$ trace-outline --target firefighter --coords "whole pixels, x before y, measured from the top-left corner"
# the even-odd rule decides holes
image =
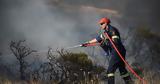
[[[82,43],[82,47],[87,47],[88,44],[96,43],[100,43],[100,45],[106,53],[110,52],[111,58],[109,61],[109,66],[107,70],[107,72],[108,84],[115,84],[114,77],[115,72],[117,68],[119,69],[121,77],[124,79],[125,84],[130,84],[131,82],[131,77],[130,77],[128,72],[125,67],[125,64],[124,63],[118,55],[118,54],[107,37],[104,33],[107,33],[112,40],[119,51],[122,55],[125,60],[125,58],[126,50],[121,41],[120,33],[119,32],[115,27],[111,26],[110,21],[107,17],[103,18],[99,21],[100,27],[100,31],[98,33],[97,37],[96,37],[93,39],[83,44]]]

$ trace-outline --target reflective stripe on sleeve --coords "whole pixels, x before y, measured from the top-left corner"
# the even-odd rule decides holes
[[[115,38],[119,39],[119,36],[115,35],[116,36],[112,36],[112,39],[116,39]]]
[[[101,39],[105,39],[104,38],[102,34],[100,35]]]

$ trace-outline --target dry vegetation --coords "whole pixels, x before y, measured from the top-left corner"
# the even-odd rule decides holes
[[[98,78],[94,78],[89,80],[89,77],[88,79],[86,75],[86,80],[82,80],[77,83],[76,82],[64,83],[58,83],[58,81],[52,80],[45,81],[41,80],[30,80],[26,81],[18,80],[11,80],[7,78],[3,77],[0,77],[0,84],[104,84],[104,83],[99,81],[102,81]],[[158,76],[152,75],[156,73],[150,72],[146,72],[144,75],[144,79],[146,80],[147,84],[159,84],[160,82],[160,77]],[[137,79],[135,79],[134,84],[142,84],[142,82]]]
[[[160,82],[160,76],[154,72],[148,71],[146,72],[144,72],[144,78],[147,84],[159,84]],[[142,82],[137,79],[135,80],[135,84],[142,84]]]
[[[89,59],[87,54],[83,53],[74,53],[63,50],[59,50],[53,51],[50,47],[46,53],[47,61],[45,62],[38,62],[38,68],[35,68],[31,67],[33,63],[29,63],[26,59],[26,57],[31,56],[32,58],[32,53],[36,52],[28,47],[29,46],[24,45],[25,41],[21,41],[15,42],[12,41],[10,44],[10,49],[14,55],[18,62],[16,66],[20,67],[16,71],[18,72],[16,74],[11,71],[16,68],[10,68],[10,66],[1,62],[3,61],[1,57],[3,53],[0,53],[0,84],[104,84],[104,80],[100,79],[105,75],[105,68],[101,66],[97,65],[90,59]],[[155,68],[159,66],[155,65],[160,63],[160,61],[158,58],[160,50],[160,45],[158,42],[160,41],[160,37],[151,32],[148,29],[140,28],[139,29],[135,31],[135,36],[133,36],[131,46],[129,46],[133,48],[133,52],[132,52],[128,55],[134,56],[137,63],[133,63],[132,66],[137,73],[144,78],[147,82],[147,84],[160,84],[160,73],[156,70],[154,71]],[[143,84],[133,76],[132,77],[134,80],[135,84]],[[147,48],[148,48],[148,52],[146,52],[142,53],[142,50],[146,49]],[[146,65],[147,61],[150,64],[145,67],[142,65]],[[143,69],[142,71],[139,67],[136,66],[140,66],[144,68]],[[144,46],[141,44],[144,44],[148,46]],[[151,66],[154,65],[156,66]]]

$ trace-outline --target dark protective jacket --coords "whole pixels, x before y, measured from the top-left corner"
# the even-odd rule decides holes
[[[97,34],[96,40],[102,44],[100,45],[106,53],[110,53],[110,55],[111,55],[113,60],[116,62],[120,61],[120,58],[114,48],[109,40],[104,34],[104,32],[107,33],[114,43],[117,48],[124,58],[125,58],[126,49],[124,47],[121,41],[121,39],[119,31],[114,27],[110,25],[107,27],[109,27],[108,30],[103,30],[99,31],[98,36]]]

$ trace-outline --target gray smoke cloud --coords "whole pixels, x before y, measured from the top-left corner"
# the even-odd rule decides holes
[[[2,32],[3,32],[1,36],[2,41],[8,40],[8,39],[10,40],[15,39],[13,40],[21,39],[25,39],[31,43],[32,43],[33,46],[39,46],[38,48],[44,47],[45,46],[60,45],[67,44],[67,38],[73,39],[73,41],[77,40],[78,39],[73,38],[73,34],[72,36],[70,30],[72,30],[72,28],[75,28],[75,21],[62,15],[61,14],[59,19],[57,16],[55,16],[59,14],[57,14],[53,12],[57,10],[50,11],[43,1],[41,0],[31,0],[27,1],[23,0],[16,0],[12,2],[3,1],[7,3],[6,4],[4,7],[4,8],[8,8],[1,11],[5,14],[4,15],[3,17],[5,25],[1,27]]]
[[[127,2],[125,6],[125,8],[122,15],[123,15],[123,19],[124,19],[123,23],[126,23],[135,27],[135,26],[139,25],[143,26],[147,26],[151,28],[151,30],[155,31],[153,32],[158,32],[159,30],[159,28],[160,24],[159,26],[160,19],[159,15],[160,13],[159,9],[158,5],[159,7],[159,3],[160,1],[158,0],[136,0],[132,1],[134,0],[131,0],[127,1]]]
[[[70,46],[81,43],[82,42],[87,41],[87,39],[91,38],[90,34],[94,34],[98,27],[97,23],[99,19],[104,13],[108,12],[114,13],[118,15],[116,11],[114,10],[110,10],[100,9],[96,8],[91,5],[88,6],[82,5],[84,3],[78,5],[78,3],[72,6],[70,2],[73,2],[71,1],[67,1],[69,2],[63,1],[55,1],[51,2],[43,0],[27,0],[29,1],[21,0],[11,0],[13,1],[7,0],[1,0],[1,15],[1,33],[0,38],[1,42],[0,42],[2,51],[6,48],[11,40],[15,40],[24,39],[28,41],[33,48],[41,49],[45,49],[49,46],[54,47],[64,47]],[[109,15],[112,16],[112,14]]]
[[[93,37],[99,27],[97,23],[100,18],[106,16],[111,18],[112,24],[117,27],[122,35],[122,37],[126,37],[128,35],[127,31],[130,30],[130,27],[135,28],[139,25],[146,24],[151,27],[153,31],[159,31],[159,24],[160,20],[159,17],[158,4],[158,0],[131,0],[123,0],[119,1],[115,0],[100,0],[102,1],[94,0],[81,0],[77,1],[73,0],[21,0],[0,0],[0,30],[1,28],[0,35],[0,51],[4,54],[8,54],[8,49],[9,51],[8,45],[11,40],[18,40],[25,39],[29,44],[32,48],[40,51],[47,50],[49,46],[55,48],[72,46],[87,41]],[[127,43],[126,46],[130,46]]]
[[[93,38],[95,35],[99,27],[98,23],[97,23],[100,18],[103,17],[107,16],[112,19],[113,24],[119,27],[121,27],[120,26],[116,20],[116,19],[121,18],[121,15],[118,10],[110,7],[106,8],[104,3],[103,6],[99,4],[94,4],[98,2],[97,1],[91,2],[87,2],[82,0],[81,2],[77,2],[68,0],[69,1],[63,0],[10,0],[1,0],[0,3],[0,19],[1,17],[0,24],[0,30],[1,28],[0,35],[0,50],[3,54],[3,55],[5,62],[10,62],[16,60],[12,53],[9,49],[9,44],[11,40],[15,41],[22,40],[26,40],[26,42],[31,48],[37,50],[42,56],[41,57],[42,61],[45,56],[42,55],[42,54],[48,50],[48,46],[53,48],[54,49],[63,47],[64,48],[76,45],[87,41]],[[92,51],[92,48],[84,48],[82,49],[78,48],[76,49],[72,49],[78,52],[83,51],[88,51],[88,52]],[[100,62],[102,62],[103,57],[96,57],[97,56],[95,53],[95,58]],[[29,61],[33,58],[28,58]]]

